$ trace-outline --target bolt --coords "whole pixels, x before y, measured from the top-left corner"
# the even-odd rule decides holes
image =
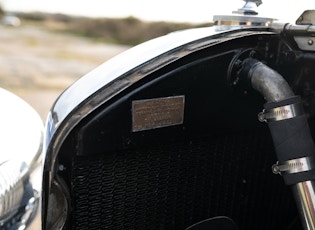
[[[300,22],[304,21],[303,20],[303,17],[301,15],[298,20]]]
[[[60,170],[58,171],[64,171],[65,169],[64,165],[59,165],[58,169]]]
[[[254,58],[256,55],[256,51],[252,50],[253,51],[250,51],[249,57]]]
[[[258,120],[261,122],[266,122],[266,118],[264,112],[260,112],[258,115]]]
[[[308,45],[310,45],[310,46],[314,44],[314,41],[311,39],[308,40]]]
[[[280,174],[280,170],[278,165],[277,164],[273,164],[275,165],[272,165],[272,172],[275,174]]]
[[[242,61],[238,59],[235,63],[235,67],[238,69],[242,67]]]

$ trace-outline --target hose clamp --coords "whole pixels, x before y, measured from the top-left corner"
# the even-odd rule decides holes
[[[304,113],[304,111],[302,103],[297,103],[295,104],[287,105],[275,108],[269,110],[265,110],[265,109],[260,113],[258,114],[258,118],[260,122],[280,121],[292,118],[303,115]]]
[[[315,168],[315,156],[310,156],[306,157],[289,160],[281,163],[278,162],[272,166],[272,172],[275,174],[279,174],[281,175],[299,173],[314,170]]]

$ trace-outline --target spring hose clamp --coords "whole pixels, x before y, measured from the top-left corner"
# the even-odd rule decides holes
[[[292,104],[279,107],[268,110],[265,110],[265,109],[260,113],[258,114],[258,118],[260,122],[280,121],[283,120],[288,119],[299,116],[304,114],[304,111],[302,103],[295,103],[297,104]]]
[[[275,174],[279,174],[281,175],[298,173],[303,172],[310,171],[315,169],[315,156],[310,156],[306,157],[289,160],[281,163],[278,162],[272,166],[272,172]]]

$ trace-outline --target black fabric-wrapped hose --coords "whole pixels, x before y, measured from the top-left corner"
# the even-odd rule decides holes
[[[278,160],[280,165],[284,162],[289,160],[301,158],[306,157],[314,156],[315,150],[315,146],[311,134],[307,120],[306,115],[295,116],[295,117],[278,121],[272,121],[268,122],[268,126],[270,130]],[[315,179],[315,173],[314,169],[309,171],[289,174],[283,174],[284,181],[288,185],[295,184],[301,182]],[[283,106],[295,104],[302,103],[300,97],[296,96],[291,98],[277,102],[269,102],[264,105],[265,110],[269,110]]]
[[[290,160],[305,158],[315,156],[315,148],[300,97],[295,96],[288,84],[282,76],[261,62],[251,58],[243,60],[242,68],[239,72],[239,78],[245,80],[255,89],[263,95],[267,102],[264,106],[266,113],[261,114],[260,120],[267,121],[273,140],[277,156],[279,165],[285,164]],[[315,170],[312,168],[306,170],[302,170],[292,173],[283,173],[284,180],[287,185],[290,185],[305,181],[314,180],[315,178]],[[291,112],[291,108],[299,108],[298,113]],[[292,167],[300,167],[299,163],[293,163]],[[286,167],[291,167],[289,163]],[[290,113],[290,117],[286,115]]]

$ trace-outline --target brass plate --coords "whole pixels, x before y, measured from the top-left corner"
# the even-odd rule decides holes
[[[178,125],[183,123],[184,116],[184,112],[185,96],[177,96],[173,97],[169,97],[152,99],[132,101],[132,131],[134,132],[159,128],[171,126]]]

